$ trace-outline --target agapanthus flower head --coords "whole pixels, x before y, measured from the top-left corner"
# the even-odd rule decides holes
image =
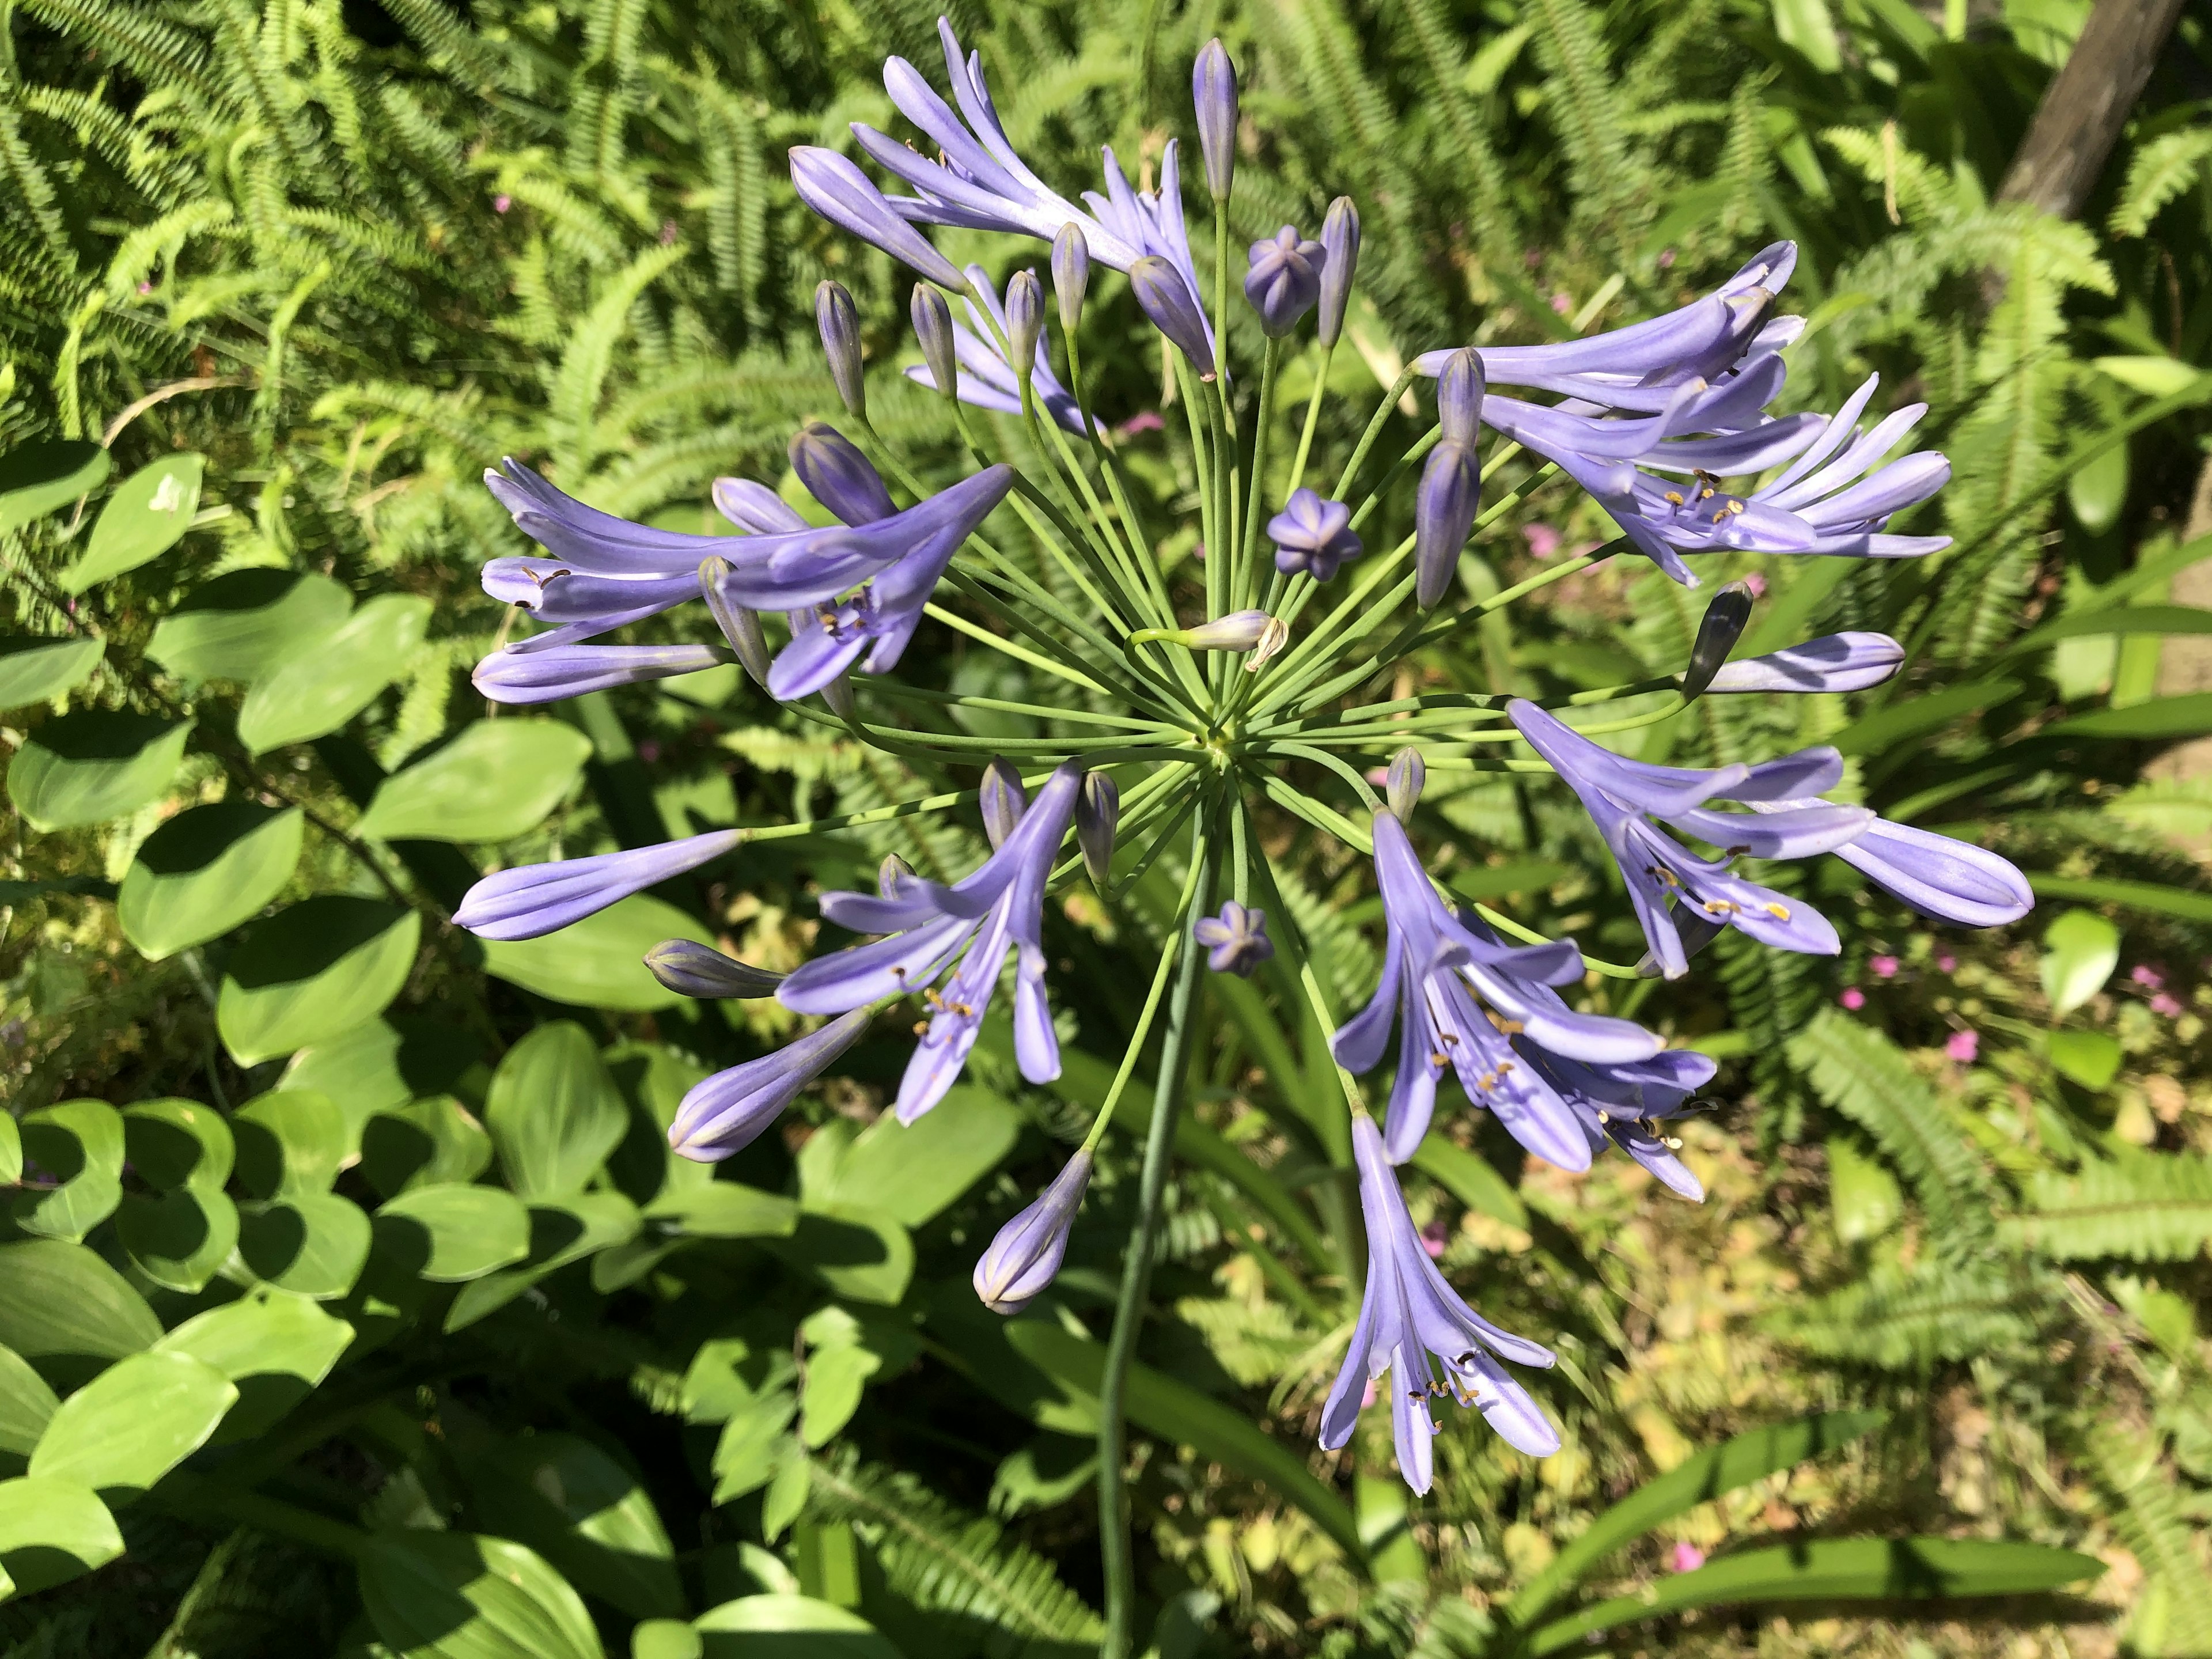
[[[1362,539],[1350,528],[1351,509],[1343,502],[1325,499],[1310,488],[1302,487],[1293,491],[1282,510],[1270,520],[1266,529],[1273,548],[1276,568],[1285,574],[1309,574],[1323,583],[1333,579],[1346,561],[1358,557],[1363,550]]]
[[[1340,196],[1332,202],[1324,220],[1321,240],[1327,256],[1322,268],[1317,333],[1323,346],[1333,347],[1340,336],[1358,263],[1360,243],[1360,222],[1356,206],[1349,197]]]
[[[1198,919],[1192,932],[1198,945],[1207,950],[1210,970],[1248,978],[1261,963],[1274,957],[1275,949],[1267,933],[1267,918],[1264,910],[1247,907],[1234,899],[1224,901],[1217,915]]]
[[[700,867],[732,850],[744,840],[743,830],[725,830],[659,844],[559,862],[518,866],[483,878],[471,888],[454,913],[454,921],[479,937],[497,941],[529,939],[557,931],[662,881]]]
[[[1070,1231],[1092,1170],[1092,1154],[1079,1149],[1036,1200],[1003,1225],[977,1262],[972,1279],[978,1297],[990,1310],[1009,1316],[1021,1311],[1051,1284],[1064,1260]]]
[[[854,1011],[763,1057],[709,1076],[686,1091],[668,1132],[669,1145],[678,1154],[696,1162],[714,1163],[728,1158],[754,1141],[787,1107],[865,1031],[869,1018],[866,1011]]]
[[[1369,1384],[1386,1377],[1400,1474],[1415,1492],[1426,1492],[1433,1480],[1433,1439],[1441,1429],[1434,1413],[1444,1399],[1481,1412],[1492,1428],[1516,1449],[1540,1458],[1559,1449],[1559,1433],[1526,1389],[1498,1363],[1500,1358],[1545,1369],[1555,1363],[1551,1351],[1493,1325],[1473,1311],[1450,1286],[1420,1243],[1374,1123],[1362,1115],[1352,1121],[1353,1147],[1369,1249],[1369,1274],[1346,1358],[1323,1408],[1319,1443],[1332,1451],[1348,1443]]]
[[[1251,243],[1249,251],[1249,270],[1243,283],[1245,296],[1260,318],[1263,332],[1272,338],[1288,335],[1319,299],[1328,251],[1321,242],[1303,237],[1294,227],[1284,225],[1273,237]]]
[[[832,380],[846,409],[858,419],[866,420],[866,389],[860,321],[851,294],[840,283],[827,278],[817,286],[816,318]]]
[[[1218,203],[1226,202],[1231,195],[1235,162],[1237,120],[1237,84],[1234,66],[1221,40],[1216,36],[1199,52],[1194,66],[1193,93],[1204,172],[1210,195]]]

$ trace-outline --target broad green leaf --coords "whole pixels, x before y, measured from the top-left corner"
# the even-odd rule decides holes
[[[628,1129],[629,1111],[592,1038],[573,1022],[556,1022],[537,1028],[509,1050],[493,1077],[486,1107],[486,1123],[510,1188],[526,1198],[556,1197],[583,1190]]]
[[[126,1154],[123,1119],[112,1106],[97,1100],[74,1100],[29,1113],[20,1121],[25,1160],[58,1185],[47,1189],[28,1188],[17,1191],[11,1207],[15,1224],[24,1231],[56,1238],[78,1241],[115,1210],[121,1198],[120,1177]]]
[[[231,800],[190,808],[159,827],[141,846],[118,891],[117,916],[126,938],[147,957],[156,961],[216,938],[251,918],[280,895],[297,865],[303,838],[303,817],[299,808],[273,809],[246,800]]]
[[[476,1038],[459,1028],[407,1016],[368,1021],[337,1036],[317,1042],[293,1055],[278,1086],[313,1090],[335,1101],[345,1115],[356,1143],[373,1114],[453,1090],[482,1054]]]
[[[402,1659],[604,1659],[604,1651],[590,1617],[573,1589],[543,1558],[520,1542],[459,1533],[412,1530],[376,1534],[357,1559],[362,1601],[380,1640]]]
[[[359,834],[380,840],[421,839],[457,842],[491,842],[509,840],[535,828],[570,791],[592,750],[590,739],[571,725],[544,718],[506,718],[476,721],[451,743],[383,782],[358,825]]]
[[[1771,11],[1776,33],[1784,42],[1802,54],[1816,70],[1831,75],[1841,66],[1841,46],[1826,0],[1771,0]]]
[[[1940,690],[1881,708],[1843,729],[1830,740],[1846,756],[1874,756],[1907,738],[1917,738],[1966,715],[2004,702],[2021,690],[2021,683],[2008,678],[1994,678],[1948,686]]]
[[[230,1258],[238,1243],[240,1221],[234,1201],[216,1186],[194,1186],[152,1195],[125,1193],[116,1219],[117,1237],[136,1267],[156,1284],[189,1295],[201,1291]]]
[[[1449,884],[1455,894],[1471,901],[1486,901],[1521,893],[1540,893],[1577,872],[1570,865],[1549,860],[1524,859],[1497,866],[1471,866],[1453,873]]]
[[[194,725],[190,720],[173,724],[158,716],[87,709],[61,716],[40,725],[15,755],[8,769],[8,793],[26,822],[42,832],[104,822],[134,812],[161,797],[175,775]]]
[[[0,1451],[27,1456],[33,1450],[59,1403],[57,1395],[27,1360],[9,1348],[0,1346]]]
[[[370,1118],[360,1135],[362,1170],[370,1185],[386,1199],[416,1186],[475,1181],[492,1163],[492,1144],[482,1124],[453,1097],[441,1095],[380,1111]]]
[[[0,711],[47,702],[69,691],[88,678],[103,659],[105,642],[98,638],[57,639],[0,636]]]
[[[399,994],[412,964],[421,931],[418,915],[368,899],[327,894],[307,899],[258,923],[229,959],[218,1000],[216,1024],[226,1046],[240,1065],[252,1065],[338,1035],[378,1015]]]
[[[22,1152],[20,1129],[16,1120],[4,1112],[0,1112],[0,1185],[13,1186],[21,1181],[22,1175]]]
[[[2103,709],[2067,719],[2044,728],[2037,735],[2042,738],[2091,738],[2154,740],[2193,737],[2212,732],[2212,691],[2154,698],[2121,708]]]
[[[0,1481],[0,1573],[12,1581],[15,1594],[29,1594],[92,1571],[122,1554],[124,1543],[112,1515],[91,1489],[69,1481],[32,1477]]]
[[[668,1619],[657,1619],[641,1622],[632,1632],[630,1659],[704,1659],[704,1638],[687,1623]]]
[[[237,1300],[195,1316],[167,1334],[154,1352],[189,1354],[235,1384],[239,1396],[215,1437],[218,1444],[258,1437],[309,1395],[330,1372],[355,1336],[354,1328],[309,1300],[264,1286]]]
[[[2106,1570],[2098,1559],[2069,1551],[2026,1542],[1931,1538],[1895,1540],[1853,1538],[1805,1540],[1730,1555],[1697,1570],[1658,1580],[1639,1594],[1615,1598],[1541,1626],[1531,1633],[1527,1651],[1534,1656],[1582,1647],[1597,1633],[1650,1618],[1707,1606],[1808,1601],[1895,1600],[2034,1594],[2095,1577]]]
[[[309,1091],[283,1089],[255,1097],[239,1109],[231,1119],[237,1146],[237,1173],[241,1185],[252,1198],[263,1200],[328,1192],[350,1150],[344,1116],[329,1098]]]
[[[797,1411],[797,1402],[788,1390],[778,1390],[738,1407],[724,1423],[710,1462],[715,1481],[712,1496],[716,1504],[728,1503],[767,1486],[798,1445],[787,1431]]]
[[[291,658],[315,647],[345,623],[352,607],[351,598],[340,585],[320,574],[252,568],[226,573],[199,586],[154,629],[147,654],[187,681],[227,680],[251,684]]]
[[[525,1258],[529,1249],[530,1220],[526,1206],[511,1193],[496,1188],[458,1184],[417,1186],[384,1204],[376,1212],[375,1234],[379,1248],[407,1271],[432,1282],[457,1283],[470,1280]]]
[[[73,595],[149,562],[175,546],[189,528],[198,507],[206,458],[190,453],[169,455],[131,474],[110,494],[91,530],[85,554],[57,578],[63,590]]]
[[[47,440],[21,445],[0,457],[0,534],[10,532],[88,494],[106,479],[112,462],[108,452],[99,444],[80,440]]]
[[[822,1205],[879,1213],[911,1228],[920,1228],[951,1205],[1003,1159],[1019,1135],[1020,1119],[1012,1108],[982,1088],[965,1085],[953,1088],[938,1105],[909,1126],[888,1112],[878,1117],[847,1147],[827,1190],[818,1195]]]
[[[451,1334],[496,1310],[552,1272],[596,1253],[628,1243],[638,1237],[643,1221],[635,1205],[619,1193],[596,1191],[531,1206],[529,1254],[522,1265],[488,1275],[463,1287],[447,1311],[443,1328]]]
[[[2075,1030],[2058,1030],[2047,1034],[2048,1052],[2053,1066],[2063,1075],[2094,1092],[2108,1088],[2117,1075],[2124,1057],[2119,1040],[2107,1033]]]
[[[58,1239],[36,1239],[0,1245],[0,1342],[31,1363],[52,1382],[71,1387],[102,1369],[106,1362],[148,1347],[163,1334],[159,1321],[137,1291],[101,1257],[82,1245]]]
[[[911,1235],[898,1221],[878,1211],[839,1203],[808,1206],[790,1236],[770,1247],[787,1260],[812,1270],[835,1293],[854,1300],[889,1306],[899,1303],[913,1277],[915,1261]]]
[[[2199,370],[2169,356],[2101,356],[2090,361],[2095,368],[2124,386],[2154,398],[2172,397],[2192,386],[2199,376]]]
[[[156,1351],[130,1355],[62,1401],[30,1459],[29,1475],[91,1487],[110,1505],[137,1498],[209,1439],[239,1393],[221,1371],[187,1353]]]
[[[816,1349],[809,1357],[802,1395],[799,1431],[802,1443],[811,1449],[821,1447],[840,1432],[858,1409],[865,1385],[882,1367],[882,1357],[860,1346],[842,1345]]]
[[[730,1180],[716,1180],[666,1193],[645,1209],[646,1217],[657,1222],[672,1222],[688,1235],[714,1238],[789,1238],[799,1227],[800,1208],[793,1200]]]
[[[704,1638],[704,1659],[900,1659],[900,1650],[860,1615],[826,1601],[796,1595],[772,1594],[746,1596],[720,1604],[695,1620],[693,1628]]]
[[[688,1607],[674,1563],[672,1545],[649,1495],[631,1471],[589,1439],[556,1431],[500,1441],[483,1455],[465,1462],[463,1473],[485,1524],[539,1551],[579,1590],[603,1600],[633,1619],[681,1618]]]
[[[1529,1216],[1516,1192],[1486,1159],[1441,1135],[1425,1135],[1414,1152],[1413,1165],[1448,1189],[1465,1206],[1520,1231],[1528,1231]]]
[[[2089,910],[2069,910],[2052,922],[2045,933],[2045,951],[2038,966],[2042,986],[2051,1004],[2054,1017],[2061,1018],[2097,994],[2117,966],[2121,942],[2118,932],[2108,921]]]
[[[1859,1243],[1884,1235],[1903,1218],[1905,1205],[1899,1182],[1878,1159],[1862,1150],[1856,1140],[1838,1134],[1826,1142],[1830,1176],[1830,1206],[1838,1237],[1846,1243]]]
[[[314,650],[288,659],[253,684],[239,712],[238,737],[253,754],[325,735],[339,728],[367,708],[386,687],[403,674],[423,639],[432,607],[430,600],[416,595],[385,594],[371,599],[341,627],[315,644]]]
[[[161,1191],[188,1185],[219,1190],[228,1179],[234,1162],[234,1141],[228,1121],[216,1109],[189,1100],[166,1098],[137,1103],[122,1109],[125,1150],[135,1173],[149,1186]]]
[[[370,1218],[351,1201],[331,1193],[315,1193],[242,1206],[239,1256],[254,1277],[279,1289],[319,1300],[335,1299],[349,1292],[360,1275],[373,1242]]]
[[[1518,1592],[1506,1609],[1510,1617],[1525,1627],[1608,1555],[1659,1525],[1700,1504],[1807,1460],[1841,1448],[1881,1425],[1887,1413],[1828,1413],[1748,1431],[1696,1454],[1606,1510]]]
[[[660,985],[643,965],[644,954],[660,941],[678,938],[712,944],[712,936],[695,918],[650,894],[638,894],[551,935],[526,941],[484,941],[485,971],[550,1000],[575,1006],[644,1012],[672,1006],[683,999]]]
[[[2039,872],[2027,872],[2027,878],[2033,891],[2039,896],[2112,904],[2154,915],[2166,915],[2197,922],[2212,922],[2212,895],[2154,883],[2121,879],[2065,878]]]

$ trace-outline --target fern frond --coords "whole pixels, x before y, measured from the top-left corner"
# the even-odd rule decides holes
[[[2138,1154],[2109,1163],[2087,1164],[2072,1176],[2047,1171],[2031,1176],[2026,1188],[2027,1210],[2004,1223],[2006,1238],[2061,1261],[2120,1256],[2135,1261],[2179,1261],[2192,1258],[2212,1237],[2212,1159],[2179,1154]]]
[[[2133,155],[2118,198],[2107,221],[2113,235],[2130,239],[2144,235],[2160,210],[2189,187],[2212,156],[2212,129],[2197,127],[2164,134],[2142,145]]]
[[[1921,1370],[1935,1364],[2016,1350],[2033,1340],[2053,1299],[2035,1277],[2010,1264],[1992,1263],[1952,1268],[1938,1261],[1921,1261],[1909,1269],[1886,1263],[1856,1283],[1778,1312],[1773,1323],[1778,1335],[1815,1355],[1894,1370]]]

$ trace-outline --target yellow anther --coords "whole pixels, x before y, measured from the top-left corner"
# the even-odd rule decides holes
[[[1790,913],[1786,906],[1778,903],[1770,903],[1764,907],[1768,914],[1778,921],[1788,921],[1790,918]]]
[[[1665,499],[1669,504],[1678,507],[1685,505],[1685,499],[1680,492],[1673,490],[1665,492]]]

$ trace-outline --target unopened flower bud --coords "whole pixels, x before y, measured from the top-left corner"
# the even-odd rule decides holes
[[[699,568],[700,584],[708,608],[749,678],[765,689],[771,660],[757,614],[732,601],[722,584],[732,569],[728,561],[716,555],[703,561]]]
[[[1419,751],[1409,746],[1400,750],[1390,762],[1386,776],[1386,799],[1389,810],[1401,823],[1408,821],[1425,783],[1425,763]]]
[[[1024,269],[1013,274],[1006,286],[1005,316],[1011,352],[1011,362],[1018,379],[1027,380],[1032,374],[1044,323],[1042,288],[1033,270]]]
[[[860,323],[852,295],[842,284],[827,278],[818,285],[816,296],[816,316],[831,377],[844,406],[857,418],[866,420],[866,398]]]
[[[1255,674],[1262,665],[1279,653],[1286,644],[1289,637],[1289,624],[1281,617],[1270,617],[1244,665],[1244,672]]]
[[[1136,260],[1127,270],[1131,286],[1140,306],[1154,325],[1186,355],[1204,380],[1212,380],[1217,374],[1212,343],[1197,301],[1173,264],[1163,257],[1146,255]]]
[[[1064,331],[1072,336],[1077,330],[1085,298],[1090,272],[1090,258],[1087,240],[1079,225],[1072,221],[1063,226],[1054,240],[1051,257],[1051,268],[1058,301],[1059,313]]]
[[[1444,441],[1430,453],[1416,495],[1416,599],[1421,609],[1433,608],[1444,596],[1480,507],[1480,477],[1474,450],[1467,446]]]
[[[1014,1217],[999,1231],[977,1263],[972,1279],[980,1299],[991,1310],[1008,1316],[1019,1312],[1049,1285],[1062,1264],[1072,1225],[1091,1176],[1092,1160],[1089,1152],[1079,1150],[1036,1200]]]
[[[1680,679],[1684,699],[1694,699],[1705,690],[1722,668],[1748,623],[1754,597],[1747,582],[1738,580],[1724,586],[1709,603],[1691,651],[1688,665]]]
[[[816,500],[848,526],[860,526],[892,516],[897,507],[877,470],[862,452],[835,428],[817,420],[806,422],[787,442],[787,454],[797,477]]]
[[[664,940],[645,954],[644,963],[660,985],[684,996],[705,1000],[761,998],[772,994],[783,975],[739,962],[710,947],[685,939]]]
[[[1119,787],[1109,775],[1100,770],[1087,773],[1074,810],[1076,836],[1087,873],[1095,886],[1103,890],[1109,883],[1120,809]]]
[[[934,388],[949,401],[956,397],[957,380],[957,355],[951,316],[947,301],[935,287],[920,283],[914,288],[910,305],[910,319]]]
[[[1231,194],[1234,169],[1237,119],[1237,87],[1235,70],[1222,41],[1216,36],[1199,54],[1194,68],[1193,89],[1204,170],[1210,195],[1218,203],[1225,201]]]
[[[1443,442],[1474,448],[1478,441],[1482,401],[1486,392],[1486,379],[1478,354],[1473,348],[1464,348],[1449,354],[1438,377],[1437,398]]]
[[[1317,330],[1322,345],[1333,346],[1340,336],[1360,248],[1360,225],[1357,209],[1349,197],[1340,197],[1332,203],[1325,218],[1320,239],[1328,256],[1322,268]]]
[[[1260,316],[1263,332],[1272,338],[1287,336],[1319,298],[1327,252],[1322,243],[1302,237],[1294,227],[1285,225],[1272,238],[1249,245],[1249,270],[1243,286],[1248,301]]]
[[[1024,811],[1025,800],[1018,770],[1005,758],[996,758],[986,768],[979,793],[979,805],[987,836],[994,850],[1001,846],[1017,826]]]
[[[1248,652],[1260,645],[1276,619],[1265,611],[1253,610],[1231,613],[1190,629],[1177,630],[1168,637],[1193,649]]]
[[[1201,918],[1194,925],[1194,937],[1198,945],[1207,949],[1210,970],[1247,977],[1261,963],[1275,956],[1275,950],[1267,933],[1265,911],[1249,908],[1232,899],[1224,902],[1218,916]]]

